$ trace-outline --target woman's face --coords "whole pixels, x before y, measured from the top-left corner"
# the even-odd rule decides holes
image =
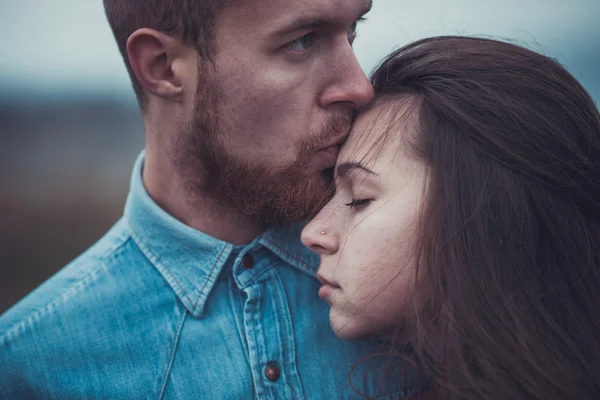
[[[318,295],[330,304],[330,323],[336,334],[345,339],[356,339],[376,334],[400,322],[410,312],[415,284],[415,262],[416,229],[427,172],[425,164],[412,155],[406,143],[412,133],[410,119],[390,125],[391,112],[402,111],[402,104],[383,104],[365,112],[356,121],[348,140],[341,150],[335,170],[336,194],[302,232],[302,242],[322,256],[317,278],[323,283]],[[382,136],[388,130],[388,135]]]

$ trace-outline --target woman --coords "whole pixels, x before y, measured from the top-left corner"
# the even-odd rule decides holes
[[[423,397],[441,399],[600,399],[600,115],[591,97],[565,69],[552,59],[518,46],[493,40],[459,37],[437,37],[416,42],[391,54],[371,77],[377,98],[358,118],[335,166],[336,194],[303,231],[303,242],[322,256],[318,276],[323,286],[318,294],[331,305],[330,322],[336,334],[348,340],[377,335],[390,344],[390,353],[410,358],[428,384],[421,389]],[[412,352],[401,350],[407,342]]]

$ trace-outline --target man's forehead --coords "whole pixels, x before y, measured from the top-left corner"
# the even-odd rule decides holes
[[[369,11],[372,5],[372,0],[252,0],[245,0],[232,3],[224,12],[235,18],[239,24],[252,23],[264,32],[272,33],[285,30],[296,26],[311,22],[323,24],[345,24],[353,22]]]

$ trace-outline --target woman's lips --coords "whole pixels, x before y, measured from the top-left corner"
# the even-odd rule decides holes
[[[323,284],[319,290],[318,294],[320,298],[325,299],[329,298],[336,290],[341,290],[341,287],[336,283],[329,280],[319,273],[317,273],[317,279]]]
[[[334,292],[341,289],[338,287],[332,285],[326,284],[320,287],[318,294],[321,299],[326,300],[331,297]]]

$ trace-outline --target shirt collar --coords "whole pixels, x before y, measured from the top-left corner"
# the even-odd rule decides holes
[[[229,257],[243,248],[215,238],[190,227],[177,220],[162,209],[151,199],[144,186],[142,179],[142,171],[145,153],[142,151],[136,162],[132,173],[130,190],[125,207],[125,219],[129,226],[133,239],[142,252],[164,277],[188,311],[197,318],[201,317],[208,297]],[[262,245],[286,263],[304,273],[314,276],[319,262],[317,255],[301,244],[299,237],[304,224],[296,224],[280,227],[270,227],[247,246]]]

